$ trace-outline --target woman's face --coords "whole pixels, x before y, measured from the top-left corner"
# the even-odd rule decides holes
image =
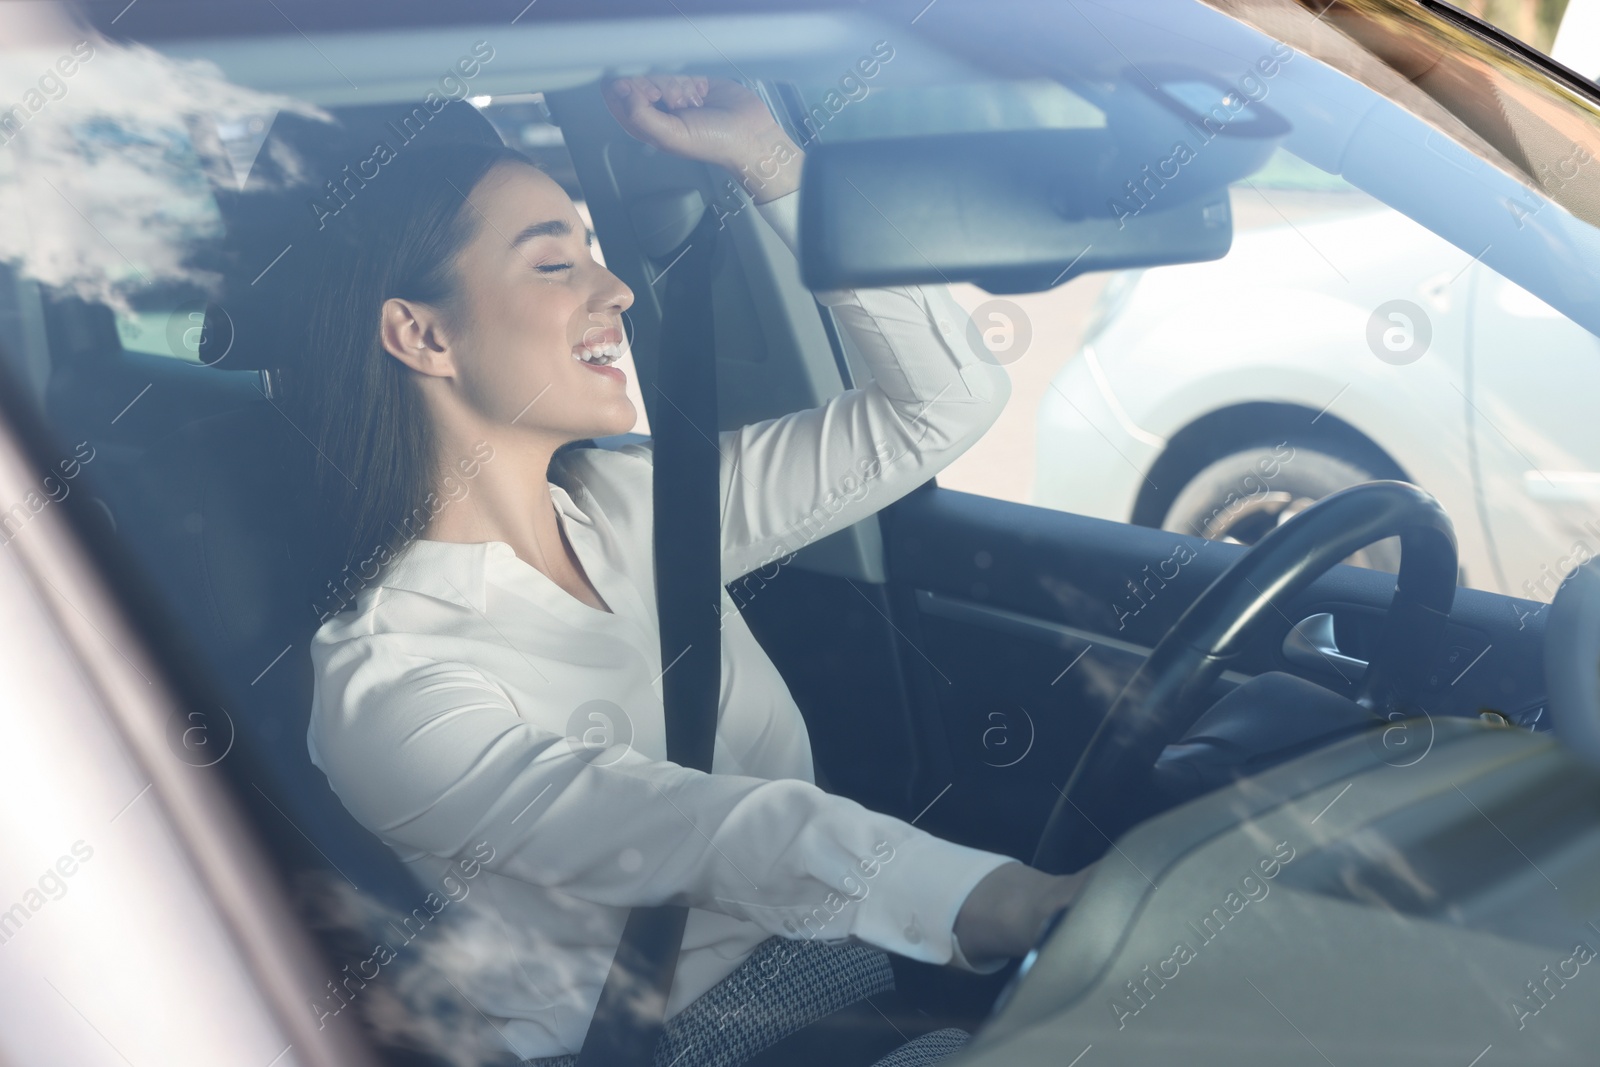
[[[463,401],[487,422],[536,430],[565,441],[625,432],[634,426],[637,412],[625,392],[625,375],[611,363],[624,351],[623,311],[634,301],[630,288],[590,256],[588,230],[567,194],[550,177],[530,166],[508,163],[493,167],[470,193],[467,210],[476,221],[475,233],[456,259],[459,296],[450,343],[457,388]]]

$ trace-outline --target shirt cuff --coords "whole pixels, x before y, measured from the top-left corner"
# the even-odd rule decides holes
[[[961,969],[980,974],[992,974],[1002,969],[1010,961],[1003,957],[997,958],[993,961],[982,966],[975,965],[970,962],[960,948],[959,942],[952,931],[953,954],[950,965]]]
[[[995,868],[1016,861],[1011,857],[955,844],[914,829],[912,835],[896,844],[894,857],[883,862],[879,883],[864,901],[854,933],[864,940],[913,959],[936,964],[952,964],[985,974],[1004,965],[1004,960],[992,968],[974,968],[959,951],[954,934],[955,919],[973,888]]]

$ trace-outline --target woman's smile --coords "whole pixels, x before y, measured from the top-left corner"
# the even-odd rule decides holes
[[[595,372],[612,378],[620,383],[626,383],[626,374],[620,369],[613,366],[596,363],[584,362],[585,367]]]
[[[620,384],[626,384],[627,378],[623,370],[615,365],[629,352],[623,332],[615,327],[590,326],[585,333],[583,340],[571,347],[571,357],[587,369],[612,379]]]
[[[627,353],[622,332],[614,327],[604,329],[591,327],[583,341],[572,347],[573,357],[590,369],[599,372],[620,382],[627,381],[624,372],[613,366]]]

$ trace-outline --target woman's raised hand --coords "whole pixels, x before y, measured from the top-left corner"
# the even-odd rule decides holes
[[[734,81],[697,75],[646,75],[607,81],[602,92],[609,109],[629,134],[645,143],[680,156],[722,166],[744,180],[753,172],[761,172],[763,199],[772,199],[798,186],[798,161],[802,154],[758,96]]]

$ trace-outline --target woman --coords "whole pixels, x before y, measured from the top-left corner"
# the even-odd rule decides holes
[[[1050,877],[1003,856],[955,845],[814,787],[806,727],[785,685],[731,603],[724,605],[721,713],[711,775],[666,763],[652,566],[651,445],[555,452],[563,443],[630,430],[636,415],[615,362],[633,292],[588,254],[586,227],[561,187],[512,150],[461,146],[402,157],[353,205],[369,212],[356,242],[330,259],[311,314],[314,416],[324,484],[339,502],[346,560],[377,557],[380,573],[313,640],[316,692],[309,734],[312,755],[353,814],[399,853],[426,887],[470,868],[477,877],[462,904],[489,920],[510,964],[470,974],[460,988],[522,1057],[556,1058],[579,1049],[631,906],[676,903],[692,908],[667,1011],[670,1022],[659,1063],[738,1063],[802,1025],[891,984],[882,951],[988,971],[1029,950],[1046,919],[1071,901],[1082,877]],[[1005,371],[965,348],[962,311],[942,288],[820,293],[872,366],[873,381],[815,408],[722,434],[724,581],[730,581],[797,547],[820,502],[838,529],[895,500],[951,461],[995,420],[1010,392]],[[793,250],[801,154],[756,96],[729,80],[654,75],[610,83],[607,103],[630,134],[663,150],[726,167]]]

